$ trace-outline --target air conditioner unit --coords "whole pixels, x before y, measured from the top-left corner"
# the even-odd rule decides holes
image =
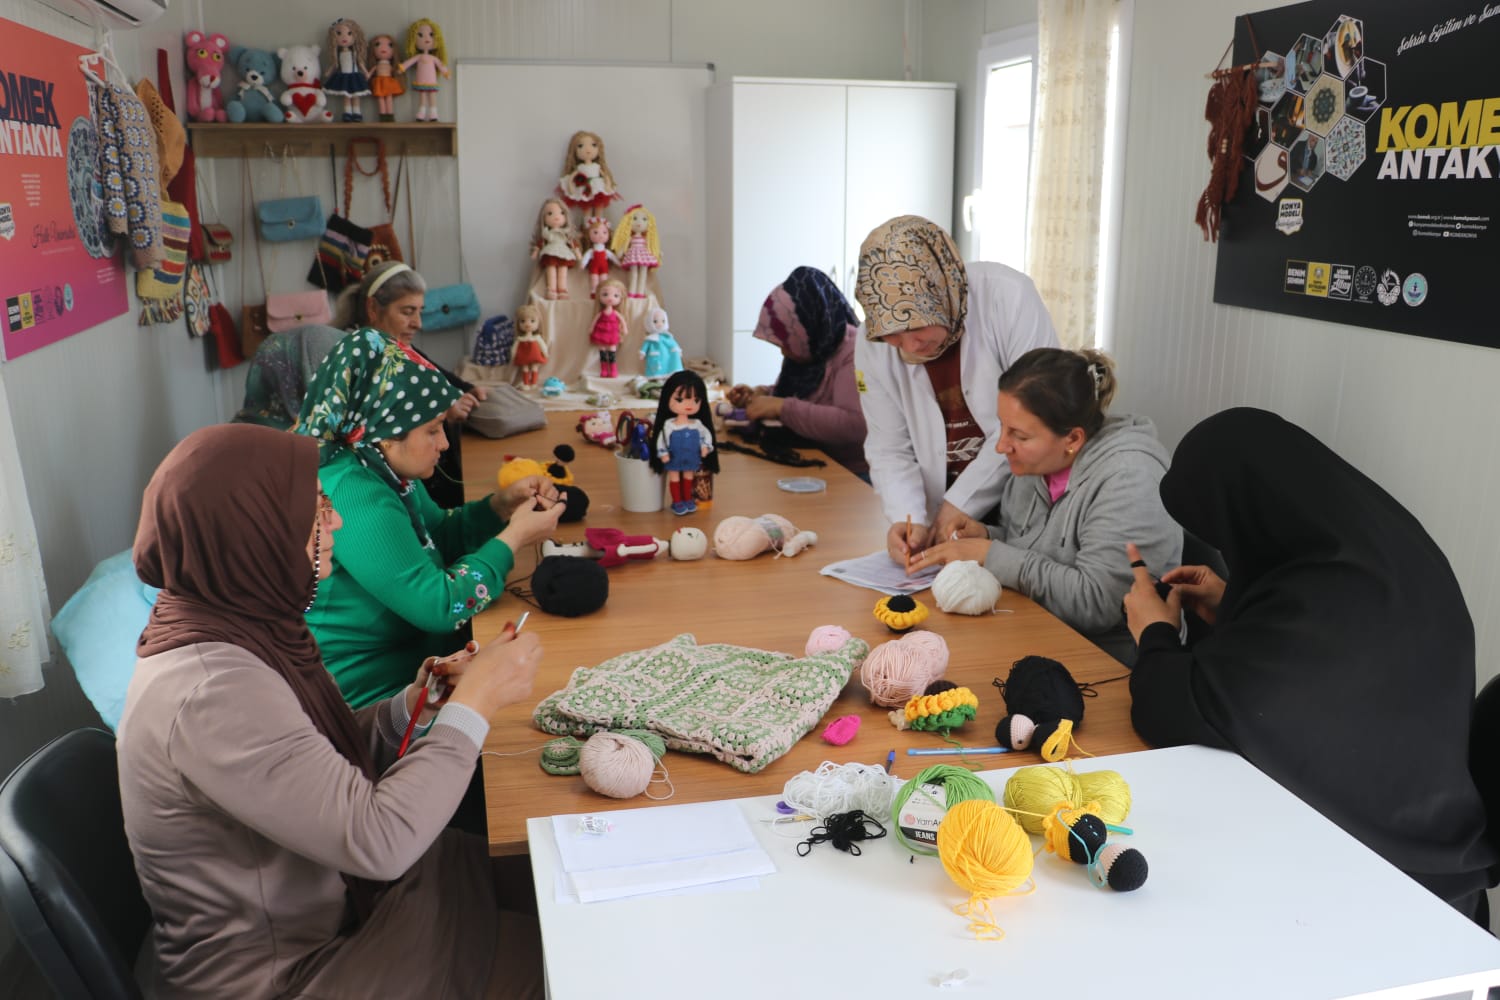
[[[101,19],[119,26],[137,28],[158,18],[167,10],[169,0],[47,0],[48,5],[68,14],[84,13],[87,19],[94,21]]]

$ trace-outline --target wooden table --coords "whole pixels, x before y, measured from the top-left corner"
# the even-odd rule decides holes
[[[874,646],[895,637],[870,613],[880,595],[818,574],[829,563],[883,549],[887,525],[871,488],[835,463],[815,469],[788,468],[748,456],[721,452],[713,508],[690,515],[629,513],[621,508],[612,452],[584,441],[575,429],[578,413],[553,412],[546,429],[495,441],[466,434],[464,464],[470,499],[490,493],[493,473],[505,454],[546,460],[557,443],[571,444],[579,456],[570,468],[592,501],[585,522],[560,526],[558,541],[582,541],[585,527],[609,527],[668,539],[677,526],[698,526],[712,539],[714,527],[727,516],[776,513],[819,535],[819,542],[793,559],[764,554],[750,561],[727,561],[710,554],[697,562],[631,562],[610,570],[610,596],[603,610],[571,620],[533,611],[526,628],[542,638],[545,652],[533,697],[496,715],[485,749],[520,756],[483,758],[491,854],[526,853],[526,818],[647,806],[648,799],[616,800],[595,794],[577,777],[550,776],[539,768],[535,751],[550,738],[531,724],[531,711],[542,697],[565,686],[575,667],[595,665],[616,654],[657,645],[687,631],[701,642],[725,642],[801,655],[810,631],[820,625],[837,623]],[[938,612],[929,591],[917,596],[933,611],[924,626],[944,637],[952,653],[946,677],[973,690],[980,702],[978,719],[953,735],[967,746],[990,746],[1005,704],[991,683],[1023,655],[1042,654],[1057,659],[1081,682],[1120,677],[1124,667],[1029,599],[1007,590],[994,616],[971,617]],[[907,757],[906,748],[943,745],[934,733],[897,732],[855,675],[827,714],[829,719],[852,713],[861,716],[862,726],[852,743],[837,748],[820,740],[821,725],[763,771],[748,776],[709,756],[671,752],[666,759],[677,803],[779,793],[789,778],[828,759],[884,764],[889,750],[896,749],[895,774],[909,776],[927,764],[957,759]],[[1101,687],[1075,737],[1092,754],[1123,753],[1145,748],[1130,724],[1126,680]],[[508,595],[474,619],[475,639],[487,642],[522,611],[521,601]],[[813,475],[828,482],[824,492],[798,495],[777,489],[777,478]],[[529,572],[536,554],[520,554],[513,581]],[[1005,757],[1007,766],[1040,762],[1032,752]]]

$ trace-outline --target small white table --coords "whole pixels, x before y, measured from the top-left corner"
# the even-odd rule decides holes
[[[1197,746],[1079,760],[1078,771],[1117,770],[1132,788],[1131,843],[1151,865],[1147,885],[1132,894],[1097,889],[1081,867],[1042,852],[1035,861],[1035,894],[991,901],[1004,941],[976,942],[952,907],[966,898],[935,858],[910,856],[891,833],[854,857],[823,843],[801,858],[794,849],[814,823],[771,827],[776,796],[737,799],[779,870],[757,890],[643,898],[588,904],[558,904],[553,891],[559,856],[548,817],[527,821],[550,994],[556,1000],[593,1000],[600,996],[710,996],[716,999],[786,997],[922,998],[1084,996],[1171,998],[1427,998],[1469,993],[1482,1000],[1485,986],[1500,984],[1500,943],[1236,755]],[[941,979],[958,968],[968,972],[964,985],[943,989]],[[981,775],[999,791],[1010,769]]]

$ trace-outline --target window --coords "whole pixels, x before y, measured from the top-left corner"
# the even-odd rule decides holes
[[[978,188],[964,200],[964,225],[974,233],[974,254],[977,259],[1002,262],[1021,271],[1025,269],[1028,227],[1029,189],[1037,43],[1036,25],[1031,25],[987,36],[979,55],[978,139],[976,146]]]

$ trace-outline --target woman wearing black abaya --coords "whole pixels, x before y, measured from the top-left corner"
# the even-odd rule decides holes
[[[1415,518],[1385,491],[1302,429],[1266,411],[1240,407],[1205,419],[1185,436],[1159,489],[1167,512],[1185,528],[1222,552],[1230,573],[1227,583],[1202,566],[1183,566],[1162,575],[1174,590],[1163,602],[1132,545],[1137,581],[1125,600],[1129,627],[1140,647],[1131,680],[1134,728],[1153,746],[1195,743],[1234,750],[1403,871],[1471,917],[1484,922],[1484,890],[1493,853],[1485,840],[1484,809],[1467,767],[1468,730],[1475,678],[1473,626],[1447,559]],[[1190,648],[1179,644],[1179,608],[1196,613],[1213,627]]]

